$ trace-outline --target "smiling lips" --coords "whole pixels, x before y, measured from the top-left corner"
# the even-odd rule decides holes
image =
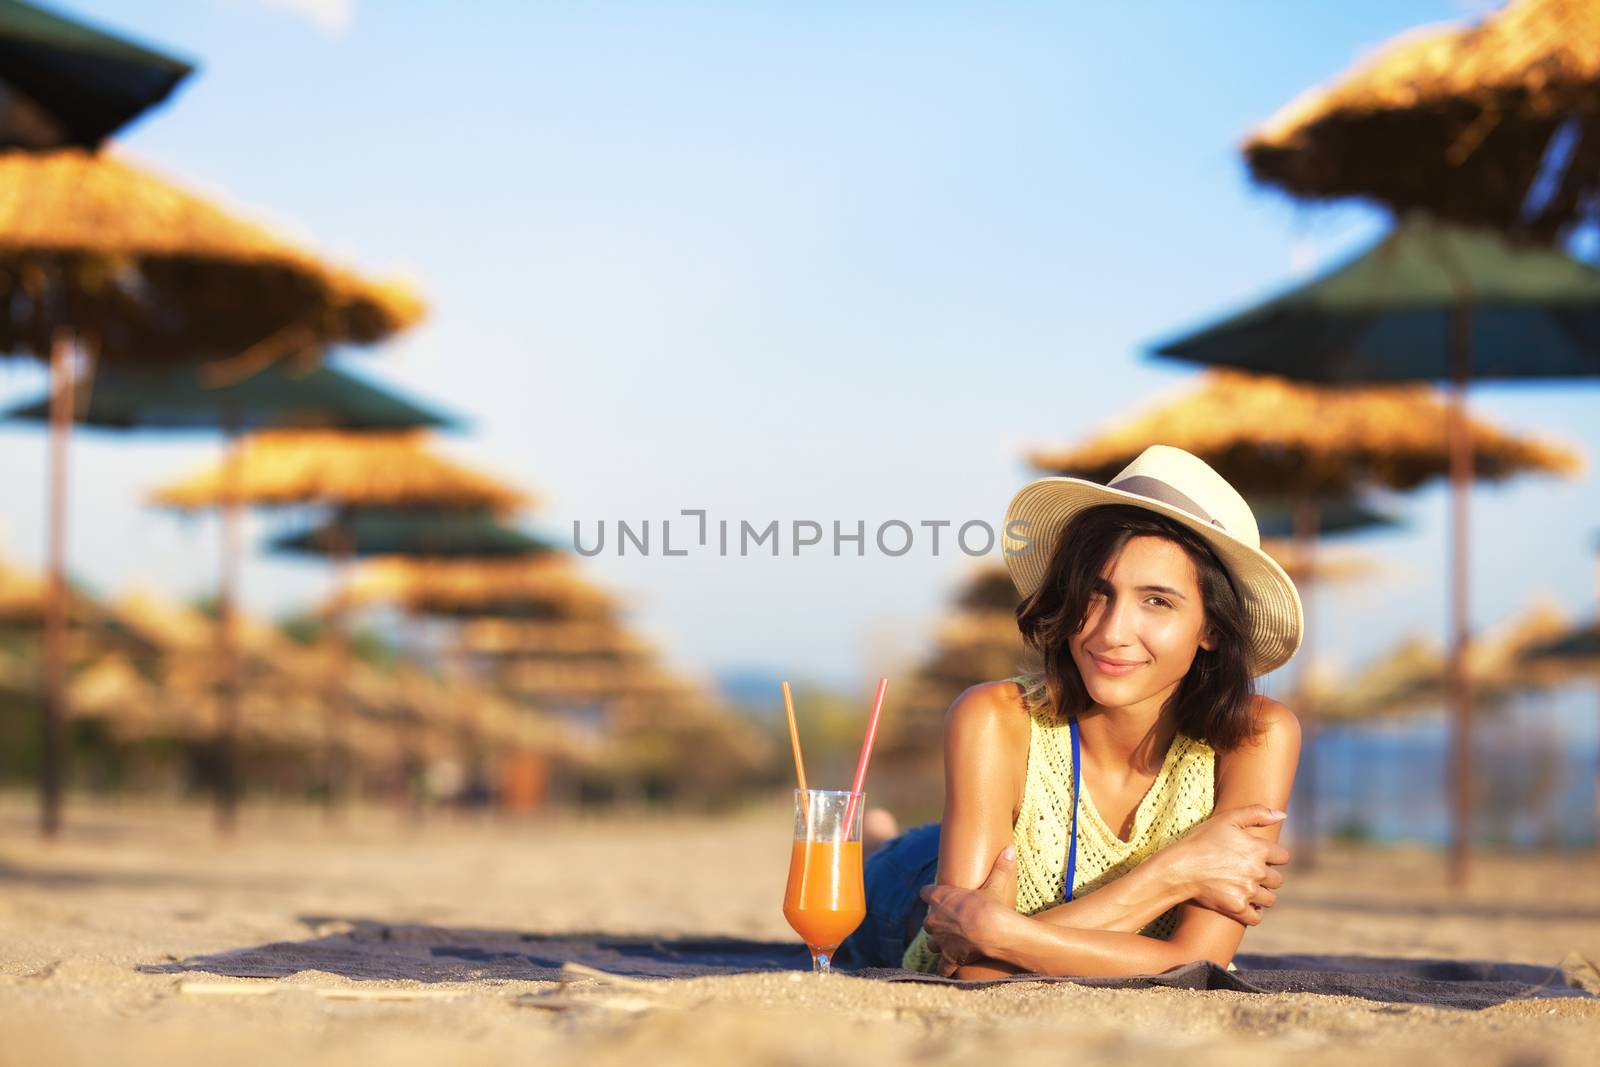
[[[1121,661],[1090,653],[1091,658],[1100,673],[1115,677],[1127,675],[1144,665],[1143,661]]]

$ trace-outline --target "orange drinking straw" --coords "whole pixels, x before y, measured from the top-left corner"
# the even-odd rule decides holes
[[[885,697],[888,681],[886,677],[881,677],[874,704],[867,728],[847,806],[845,822],[845,832],[847,835],[853,824],[857,796],[862,792],[873,745]]]
[[[799,789],[803,793],[807,791],[806,779],[790,687],[788,681],[781,681],[782,689],[785,705]]]

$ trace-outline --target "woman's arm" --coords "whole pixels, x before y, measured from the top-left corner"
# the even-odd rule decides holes
[[[967,688],[947,711],[944,738],[945,794],[936,885],[979,892],[998,907],[1015,914],[1014,865],[1000,863],[1000,855],[1012,841],[1013,828],[1024,785],[1030,734],[1029,714],[1012,682],[989,682]],[[972,961],[972,977],[1013,973],[1015,968],[997,961],[970,956],[968,944],[953,950]],[[941,945],[930,937],[929,947],[936,950],[953,949],[951,944]],[[952,960],[942,960],[940,970],[946,974],[955,966]],[[997,864],[1003,869],[999,877],[993,877]]]
[[[1281,845],[1253,835],[1253,829],[1279,824],[1287,814],[1259,802],[1218,812],[1124,875],[1087,894],[1035,914],[1031,917],[1060,926],[1134,933],[1176,905],[1190,901],[1251,926],[1260,922],[1262,906],[1269,906],[1273,897],[1262,890],[1276,890],[1284,881],[1274,868],[1287,863],[1290,855]]]
[[[1016,914],[1014,910],[969,906],[963,912],[971,940],[992,958],[958,970],[959,977],[987,977],[1020,969],[1041,973],[1093,975],[1147,973],[1197,959],[1209,959],[1226,966],[1237,948],[1246,926],[1207,907],[1186,903],[1173,937],[1167,941],[1115,930],[1075,928]],[[1281,809],[1287,803],[1299,752],[1299,727],[1291,712],[1276,702],[1257,697],[1258,737],[1218,757],[1216,806],[1220,809],[1257,804]],[[935,910],[930,912],[930,929],[937,932],[941,924],[940,904],[955,902],[953,894],[925,890]],[[1260,909],[1274,902],[1271,889],[1258,888],[1255,901],[1245,906],[1259,922]],[[1279,823],[1273,821],[1248,831],[1275,842]],[[1149,862],[1105,889],[1137,875]],[[1086,905],[1104,891],[1083,898]],[[1159,879],[1159,869],[1147,877]],[[1085,907],[1077,915],[1092,914]]]
[[[1008,700],[1004,692],[1010,682],[989,682],[967,688],[947,711],[944,735],[945,793],[936,884],[974,890],[985,882],[1002,850],[1011,842],[1013,826],[1023,787],[1030,730],[1028,713],[1018,700]]]
[[[1277,808],[1286,808],[1292,789],[1300,754],[1301,734],[1298,720],[1286,706],[1264,697],[1257,697],[1256,717],[1259,733],[1233,750],[1218,754],[1216,794],[1217,807],[1249,803],[1265,803]],[[1192,959],[1209,959],[1226,967],[1244,937],[1245,926],[1232,919],[1191,903],[1184,906],[1170,943],[1185,946]],[[1276,842],[1281,826],[1275,825],[1253,829],[1255,835]],[[1275,903],[1275,894],[1268,893],[1268,899],[1256,909]]]

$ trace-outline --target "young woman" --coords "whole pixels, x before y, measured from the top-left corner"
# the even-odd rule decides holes
[[[1099,975],[1154,973],[1201,958],[1228,966],[1244,933],[1274,902],[1288,854],[1276,841],[1299,757],[1299,725],[1286,707],[1253,693],[1253,679],[1285,663],[1299,646],[1303,621],[1298,594],[1284,570],[1260,550],[1256,521],[1242,497],[1203,462],[1181,450],[1154,445],[1106,486],[1070,478],[1042,478],[1018,492],[1006,514],[1007,566],[1022,598],[1016,614],[1024,639],[1042,658],[1042,673],[969,687],[948,710],[945,732],[946,794],[942,821],[901,835],[870,854],[866,872],[868,917],[842,950],[859,965],[904,966],[968,979],[1016,973]],[[874,811],[868,833],[893,834],[893,818]]]

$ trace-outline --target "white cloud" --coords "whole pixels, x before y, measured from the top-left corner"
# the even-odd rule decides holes
[[[355,13],[356,0],[258,0],[266,7],[287,12],[307,20],[330,37],[342,36],[352,23]]]

